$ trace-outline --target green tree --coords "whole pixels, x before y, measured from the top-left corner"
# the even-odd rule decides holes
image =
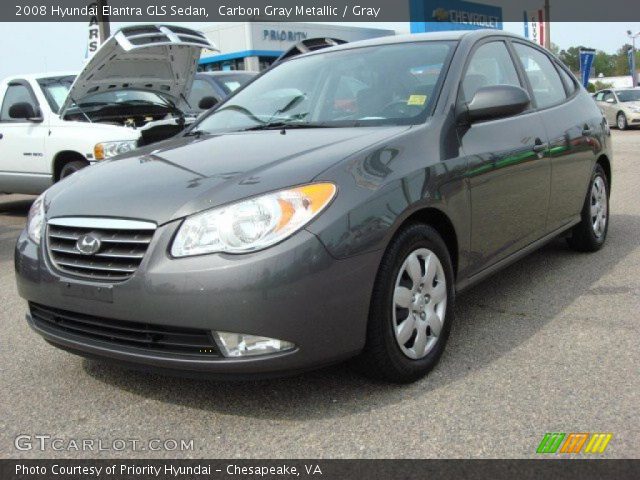
[[[608,54],[602,51],[597,51],[594,60],[594,67],[595,75],[598,76],[602,74],[604,76],[611,76],[615,75],[616,67],[616,56]]]
[[[580,66],[579,53],[582,48],[586,48],[583,46],[575,46],[569,48],[565,50],[564,49],[560,51],[559,56],[560,60],[573,72],[580,72]]]

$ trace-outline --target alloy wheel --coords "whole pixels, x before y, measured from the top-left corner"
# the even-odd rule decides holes
[[[597,176],[593,183],[591,191],[591,206],[590,210],[591,222],[594,233],[598,239],[604,234],[606,228],[608,212],[608,201],[605,182],[601,176]]]
[[[415,360],[424,358],[434,347],[442,330],[446,312],[447,300],[447,291],[445,275],[442,264],[435,253],[425,248],[420,248],[410,253],[401,266],[395,284],[393,299],[393,325],[396,341],[404,355]]]

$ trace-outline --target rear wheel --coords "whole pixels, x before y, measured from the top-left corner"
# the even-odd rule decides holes
[[[619,112],[617,116],[617,127],[621,130],[625,130],[628,128],[628,124],[626,116],[623,112]]]
[[[81,169],[86,167],[89,163],[79,160],[75,160],[65,164],[61,170],[60,175],[60,180],[61,180],[75,173]]]
[[[568,240],[569,246],[578,251],[587,252],[591,252],[599,250],[604,244],[608,232],[609,206],[609,183],[605,172],[600,164],[596,164],[581,214],[581,222],[574,227]]]
[[[385,253],[376,280],[371,304],[365,349],[358,360],[366,375],[396,383],[408,383],[419,379],[428,373],[437,363],[445,347],[453,318],[454,297],[453,270],[449,252],[444,242],[436,230],[426,225],[414,224],[401,231],[392,242]]]

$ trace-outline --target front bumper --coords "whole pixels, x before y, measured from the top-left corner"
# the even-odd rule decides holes
[[[44,245],[37,246],[23,233],[16,244],[15,265],[19,294],[30,302],[52,308],[126,322],[134,322],[167,327],[178,327],[243,333],[291,341],[297,346],[291,351],[246,358],[229,358],[157,352],[42,327],[26,316],[33,329],[54,345],[85,356],[102,358],[137,366],[176,371],[237,376],[296,372],[335,362],[357,354],[364,346],[369,303],[379,259],[377,252],[341,260],[334,259],[315,235],[303,230],[281,243],[264,251],[241,255],[216,254],[178,259],[169,258],[168,252],[178,221],[158,228],[139,268],[129,280],[111,285],[63,277],[52,268],[44,253]],[[109,295],[69,295],[65,287],[70,281],[93,290],[109,290]]]
[[[631,115],[628,115],[628,122],[629,126],[640,126],[640,113],[635,113]]]

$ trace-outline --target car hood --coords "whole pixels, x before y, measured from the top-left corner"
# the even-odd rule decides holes
[[[100,216],[148,220],[161,224],[213,207],[263,193],[309,182],[331,166],[345,158],[374,146],[411,127],[397,127],[324,128],[320,129],[289,130],[284,134],[277,130],[178,137],[135,151],[136,155],[100,162],[79,172],[50,188],[46,195],[47,218],[70,216]]]
[[[639,109],[640,107],[640,101],[632,101],[628,102],[625,102],[623,103],[624,107],[629,108]]]
[[[171,97],[176,104],[187,98],[191,89],[202,48],[219,51],[201,32],[182,27],[159,25],[136,25],[121,29],[105,41],[87,63],[82,71],[77,75],[61,110],[62,115],[75,102],[79,103],[88,96],[107,91],[132,89],[153,91]]]

